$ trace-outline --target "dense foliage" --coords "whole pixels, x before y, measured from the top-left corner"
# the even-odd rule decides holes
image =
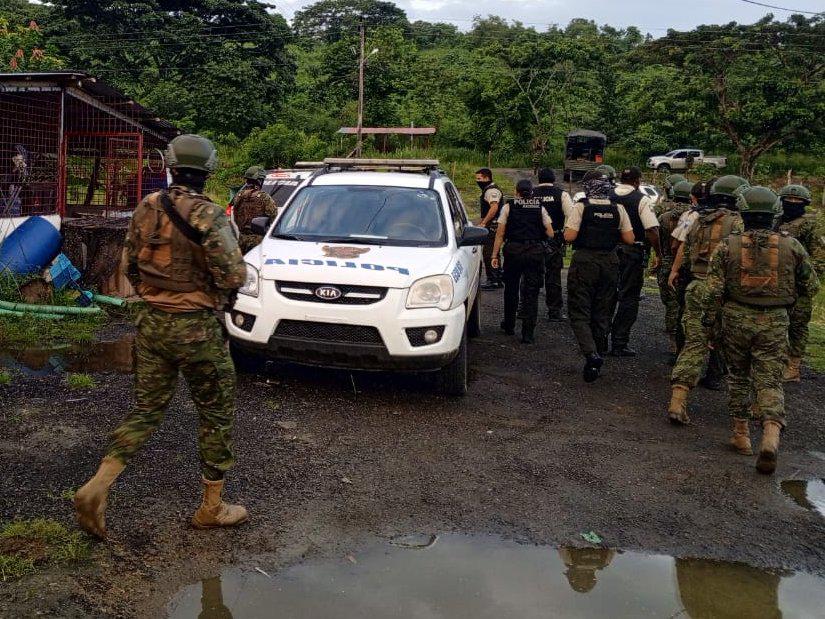
[[[565,133],[576,126],[600,130],[633,161],[680,146],[694,146],[731,155],[744,173],[754,174],[766,153],[799,153],[793,160],[810,174],[821,173],[825,140],[825,16],[794,16],[784,23],[769,16],[755,24],[706,26],[653,39],[634,28],[618,29],[578,18],[565,27],[548,26],[541,30],[495,17],[477,18],[466,33],[449,24],[413,22],[394,3],[377,0],[322,0],[298,12],[291,27],[269,4],[252,0],[58,0],[46,5],[17,0],[0,0],[0,14],[11,26],[0,30],[0,60],[9,63],[7,34],[38,20],[43,54],[64,66],[97,74],[187,130],[205,131],[234,148],[232,160],[238,168],[252,162],[272,165],[349,151],[353,143],[336,135],[338,127],[356,124],[359,26],[365,27],[369,56],[365,81],[365,124],[384,126],[436,126],[435,149],[462,149],[498,161],[559,163]],[[410,145],[398,137],[387,145],[394,149]]]

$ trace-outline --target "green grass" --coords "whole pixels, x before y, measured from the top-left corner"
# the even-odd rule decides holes
[[[4,370],[0,370],[0,387],[10,385],[12,382],[12,377],[9,372]]]
[[[71,531],[56,521],[45,519],[34,519],[30,520],[15,520],[4,525],[0,531],[0,581],[7,581],[21,578],[34,573],[40,567],[75,563],[87,559],[90,552],[89,546],[82,533],[75,531]]]
[[[78,390],[85,389],[92,389],[96,387],[96,382],[93,377],[87,374],[77,373],[67,374],[66,381],[69,387],[69,388]]]
[[[820,372],[825,372],[825,286],[820,291],[814,300],[812,318],[810,325],[810,336],[806,352],[806,361],[811,367]]]

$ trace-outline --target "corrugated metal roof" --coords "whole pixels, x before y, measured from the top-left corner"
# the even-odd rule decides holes
[[[61,87],[75,87],[111,106],[121,113],[170,139],[179,134],[180,130],[173,124],[168,121],[157,116],[155,112],[144,107],[123,93],[95,77],[84,72],[76,71],[56,71],[52,72],[28,72],[0,73],[0,93],[5,86],[13,85],[25,87],[25,83],[53,83]]]
[[[434,135],[437,129],[433,127],[363,127],[361,132],[365,135],[376,134],[420,135]],[[357,134],[357,127],[343,127],[337,132],[343,134]]]

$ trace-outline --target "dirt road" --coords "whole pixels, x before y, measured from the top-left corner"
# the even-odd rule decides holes
[[[194,411],[182,387],[170,408],[165,424],[119,480],[108,512],[112,542],[96,545],[91,564],[76,571],[56,570],[17,583],[0,583],[0,614],[6,617],[42,613],[63,616],[162,616],[168,599],[182,586],[213,574],[220,564],[265,564],[270,571],[308,556],[343,555],[367,536],[428,532],[494,533],[510,538],[556,545],[581,543],[580,532],[596,531],[610,548],[741,561],[760,567],[783,568],[825,574],[825,520],[789,501],[779,489],[782,478],[825,478],[825,377],[806,372],[802,384],[788,388],[790,420],[776,477],[762,477],[753,470],[753,460],[729,453],[724,446],[728,430],[723,394],[697,390],[690,428],[672,428],[664,419],[668,383],[658,297],[648,291],[632,343],[641,353],[635,359],[607,362],[603,378],[591,386],[581,382],[579,358],[567,323],[540,323],[535,346],[525,347],[498,331],[500,296],[484,292],[485,335],[471,344],[472,378],[469,396],[459,400],[437,397],[420,378],[280,367],[263,377],[243,376],[239,381],[236,441],[238,464],[228,483],[228,494],[250,508],[252,522],[237,531],[198,532],[186,523],[199,499]],[[81,484],[95,468],[109,431],[127,411],[131,398],[132,377],[124,374],[98,374],[98,388],[85,392],[69,391],[60,375],[24,378],[0,392],[2,410],[15,412],[0,441],[0,513],[3,518],[48,517],[71,523],[71,505],[61,494]]]

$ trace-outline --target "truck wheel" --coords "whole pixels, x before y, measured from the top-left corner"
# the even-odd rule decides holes
[[[259,373],[264,369],[265,363],[264,359],[253,353],[239,348],[230,340],[230,354],[237,373],[244,374],[252,374]]]
[[[668,173],[672,170],[670,165],[666,163],[662,163],[657,167],[657,171],[661,173]]]
[[[480,336],[482,328],[481,323],[480,296],[477,294],[472,308],[470,311],[467,323],[467,334],[469,338],[475,338]]]
[[[459,348],[457,356],[450,363],[439,370],[438,375],[439,388],[442,393],[449,396],[464,396],[467,391],[468,367],[467,334],[467,330],[465,329]]]

